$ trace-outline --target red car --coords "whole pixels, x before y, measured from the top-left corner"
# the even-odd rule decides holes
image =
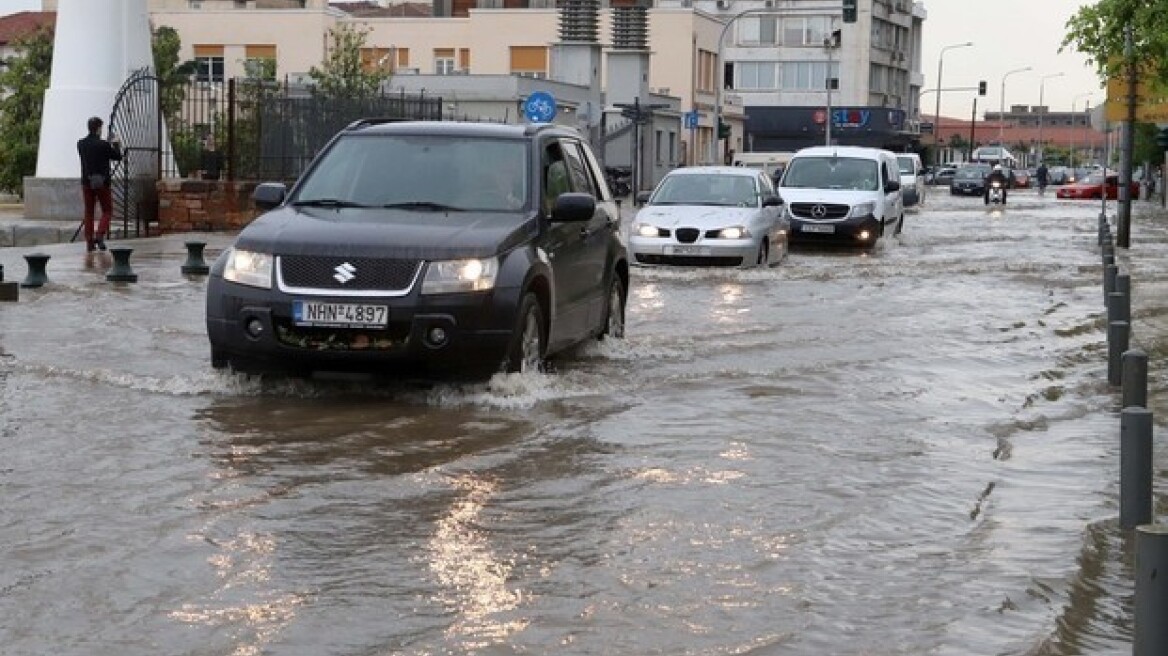
[[[1094,172],[1082,180],[1060,187],[1057,191],[1057,198],[1064,199],[1102,199],[1105,188],[1107,199],[1118,199],[1119,176],[1115,173],[1107,173],[1104,185],[1104,173]],[[1133,181],[1130,185],[1129,197],[1133,199],[1139,198],[1139,183]]]

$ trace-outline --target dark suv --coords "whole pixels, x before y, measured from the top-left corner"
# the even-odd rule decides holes
[[[628,275],[627,254],[619,233],[619,214],[594,155],[577,131],[558,126],[367,120],[352,123],[329,142],[289,192],[281,183],[262,183],[253,198],[267,212],[248,225],[214,263],[207,289],[206,316],[212,366],[250,373],[274,372],[302,376],[325,372],[358,372],[371,374],[448,373],[485,377],[499,371],[520,372],[538,369],[546,358],[591,338],[623,337]]]

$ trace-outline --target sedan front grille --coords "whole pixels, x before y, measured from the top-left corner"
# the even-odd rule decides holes
[[[797,202],[790,205],[790,213],[796,217],[807,219],[841,219],[848,216],[850,209],[849,205],[843,204],[811,203],[805,203]]]
[[[701,233],[700,229],[692,228],[678,228],[675,232],[675,236],[680,243],[692,243],[697,240]]]
[[[373,291],[402,292],[408,290],[415,279],[422,264],[421,259],[392,259],[334,256],[296,255],[278,256],[278,265],[283,286],[289,288],[346,291]]]

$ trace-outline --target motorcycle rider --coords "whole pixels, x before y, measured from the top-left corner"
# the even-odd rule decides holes
[[[1000,183],[1003,205],[1006,202],[1007,178],[1000,164],[995,164],[992,170],[987,176],[985,182],[985,189],[984,200],[985,204],[989,204],[990,191],[994,182]]]

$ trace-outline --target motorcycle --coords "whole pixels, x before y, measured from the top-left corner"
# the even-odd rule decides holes
[[[986,204],[1005,204],[1006,200],[1005,195],[1005,189],[1000,181],[994,180],[996,181],[991,182],[989,190],[987,191]]]

